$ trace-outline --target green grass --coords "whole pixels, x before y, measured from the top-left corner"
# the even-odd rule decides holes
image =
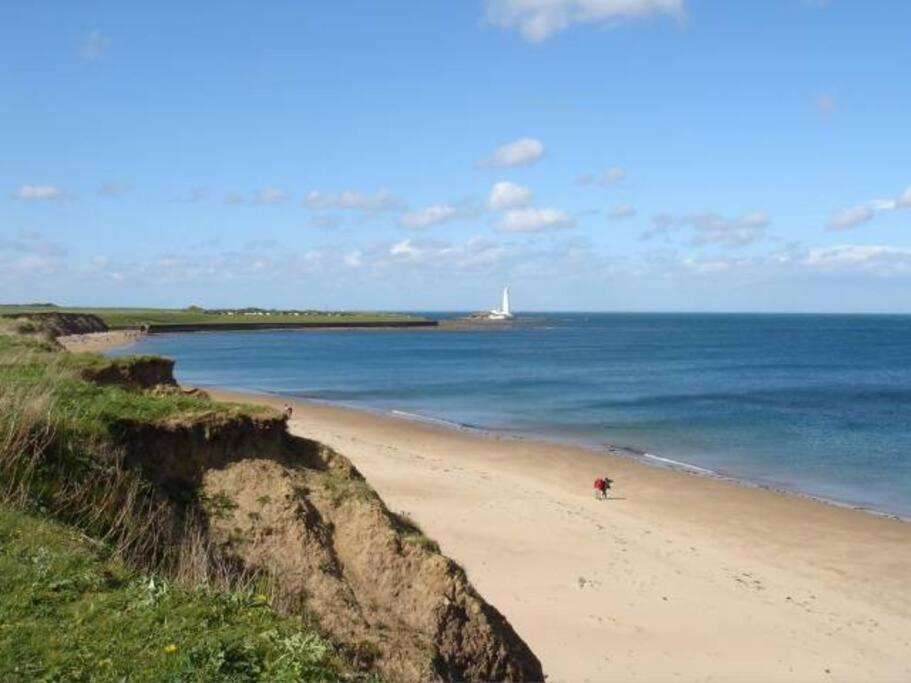
[[[271,611],[266,597],[251,591],[217,592],[203,585],[191,591],[154,576],[136,574],[105,554],[105,547],[82,536],[71,528],[0,506],[0,681],[148,680],[153,681],[325,681],[342,679],[332,646],[295,617],[280,617]]]
[[[368,312],[328,312],[306,311],[297,316],[291,315],[250,316],[243,315],[209,314],[197,309],[166,309],[79,307],[44,307],[5,305],[0,307],[0,315],[32,312],[85,313],[98,315],[110,327],[133,327],[146,324],[166,325],[173,324],[238,323],[242,324],[265,323],[299,323],[394,322],[424,320],[420,317],[394,313]]]
[[[31,388],[38,390],[44,386],[53,397],[54,415],[61,423],[78,432],[95,435],[106,433],[117,423],[124,420],[153,422],[176,418],[209,415],[213,417],[242,415],[263,416],[274,414],[274,410],[267,407],[217,402],[208,398],[176,392],[169,394],[151,394],[132,391],[113,385],[102,385],[84,381],[81,374],[85,370],[98,370],[107,364],[120,365],[132,362],[138,357],[109,358],[93,353],[67,354],[49,351],[38,342],[0,335],[0,381],[7,391],[15,389],[24,392]]]
[[[218,403],[203,397],[172,393],[146,393],[85,381],[82,372],[134,361],[87,354],[64,354],[42,338],[4,334],[0,324],[0,681],[307,681],[352,680],[350,654],[321,637],[310,617],[276,615],[269,603],[273,588],[267,575],[239,567],[209,543],[191,508],[165,498],[137,469],[121,468],[116,429],[125,421],[150,423],[162,420],[274,413],[269,409]]]

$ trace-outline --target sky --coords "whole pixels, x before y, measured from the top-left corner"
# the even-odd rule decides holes
[[[203,306],[410,310],[470,310],[494,307],[508,283],[515,310],[870,312],[911,313],[911,5],[904,1],[815,0],[399,0],[152,2],[5,0],[0,6],[0,302],[53,302],[72,305]]]

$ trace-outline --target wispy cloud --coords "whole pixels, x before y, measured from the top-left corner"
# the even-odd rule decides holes
[[[504,167],[530,165],[540,160],[545,154],[544,144],[538,139],[525,137],[519,139],[496,148],[490,156],[479,161],[478,165],[484,167]]]
[[[769,223],[769,216],[764,212],[754,212],[743,216],[734,218],[727,218],[715,213],[696,214],[688,217],[685,221],[693,228],[694,232],[690,243],[697,246],[712,244],[728,247],[737,247],[749,245],[765,237],[765,230]]]
[[[334,229],[340,226],[342,222],[339,217],[332,215],[315,215],[310,218],[309,224],[313,227],[330,230]]]
[[[602,174],[585,174],[581,175],[576,178],[576,184],[584,186],[598,185],[606,187],[620,183],[626,178],[626,170],[621,166],[609,166]]]
[[[911,248],[886,245],[837,245],[839,246],[823,247],[809,249],[804,259],[806,265],[822,270],[858,272],[885,277],[911,274]]]
[[[569,228],[573,227],[575,223],[572,217],[563,211],[557,209],[547,208],[541,209],[525,208],[523,209],[513,209],[506,212],[497,225],[497,229],[502,232],[530,233]]]
[[[765,238],[770,218],[765,212],[757,211],[737,217],[728,217],[712,212],[697,213],[679,217],[666,213],[659,213],[652,218],[652,227],[642,233],[639,239],[648,240],[658,237],[670,238],[673,233],[683,230],[689,231],[688,243],[693,246],[715,245],[730,248],[747,246]]]
[[[611,26],[624,21],[658,15],[665,15],[682,18],[684,14],[684,0],[485,0],[486,20],[496,26],[518,30],[525,39],[534,43],[539,43],[576,24],[596,24]]]
[[[525,207],[533,200],[533,192],[529,189],[512,182],[506,181],[502,181],[494,184],[491,189],[487,202],[488,208],[495,211]]]
[[[874,209],[869,205],[861,205],[842,210],[832,217],[829,223],[830,230],[846,230],[851,229],[870,221],[874,216]]]
[[[259,190],[256,196],[256,202],[265,205],[272,205],[282,203],[288,199],[288,195],[287,191],[281,188],[273,187],[267,187]]]
[[[318,190],[311,190],[304,201],[306,207],[317,210],[352,210],[367,213],[374,213],[397,209],[402,204],[386,190],[380,190],[372,194],[349,189],[334,193],[328,193]]]
[[[631,218],[637,214],[636,208],[628,204],[619,204],[610,208],[607,213],[608,219],[612,221],[618,221]]]
[[[451,221],[460,216],[460,209],[451,204],[438,204],[421,209],[405,212],[400,218],[399,223],[402,227],[419,230],[424,229]]]
[[[869,222],[879,214],[892,212],[898,209],[911,208],[911,184],[898,197],[868,200],[868,202],[844,209],[838,212],[830,219],[827,227],[831,230],[840,231],[852,229]]]
[[[0,281],[14,281],[20,278],[35,277],[52,275],[66,266],[63,259],[68,251],[60,244],[48,241],[40,232],[21,232],[11,239],[6,239],[0,236]]]
[[[45,201],[61,199],[63,197],[63,193],[61,189],[55,186],[47,185],[24,185],[15,190],[12,196],[17,199],[25,201]]]
[[[107,50],[109,42],[105,36],[98,30],[93,30],[85,35],[80,46],[79,53],[82,58],[91,61],[99,59]]]

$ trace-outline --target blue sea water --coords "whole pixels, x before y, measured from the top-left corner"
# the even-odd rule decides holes
[[[666,314],[534,314],[502,328],[453,330],[374,330],[201,333],[149,336],[123,351],[162,354],[176,359],[178,380],[194,385],[230,387],[409,413],[490,429],[581,442],[595,447],[620,446],[695,465],[724,475],[911,517],[911,316]]]

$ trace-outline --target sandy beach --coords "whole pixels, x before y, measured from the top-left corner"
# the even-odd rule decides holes
[[[477,588],[506,615],[540,657],[552,681],[905,681],[911,679],[911,523],[776,492],[649,465],[580,448],[468,432],[333,406],[297,402],[290,426],[294,433],[324,442],[349,456],[393,510],[407,512],[452,557],[463,565]],[[610,501],[599,501],[593,496],[592,479],[606,473],[615,481]],[[215,398],[281,404],[283,399],[214,391]]]
[[[140,330],[113,330],[101,332],[67,335],[57,337],[57,341],[63,345],[70,352],[99,352],[107,349],[130,344],[143,335]]]

